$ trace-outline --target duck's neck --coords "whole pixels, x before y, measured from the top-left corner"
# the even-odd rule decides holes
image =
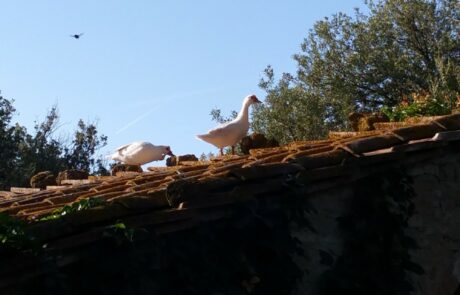
[[[243,104],[241,109],[239,113],[238,114],[237,119],[240,120],[248,121],[249,112],[249,108],[250,104],[249,103],[245,101]]]

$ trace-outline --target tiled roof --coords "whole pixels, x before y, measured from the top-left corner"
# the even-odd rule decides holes
[[[31,222],[31,229],[37,237],[47,241],[61,239],[58,245],[65,246],[68,236],[77,235],[80,244],[95,233],[86,231],[120,219],[132,226],[156,225],[158,232],[168,232],[191,226],[197,222],[222,218],[226,213],[225,208],[234,203],[241,202],[283,191],[286,177],[294,175],[309,184],[305,189],[305,194],[341,185],[371,173],[395,161],[420,161],[435,154],[441,148],[458,149],[460,141],[460,113],[405,124],[402,128],[397,124],[379,123],[379,130],[363,132],[332,132],[328,140],[294,142],[281,147],[250,150],[250,155],[221,157],[207,162],[196,161],[180,162],[178,166],[166,167],[150,167],[148,172],[141,173],[129,172],[117,176],[101,177],[92,177],[84,181],[74,181],[73,185],[57,186],[51,189],[30,193],[0,193],[0,211]],[[40,218],[64,206],[91,197],[101,198],[107,202],[99,207],[79,211],[55,220],[36,222]]]

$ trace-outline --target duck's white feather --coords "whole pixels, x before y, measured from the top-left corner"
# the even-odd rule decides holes
[[[247,133],[249,128],[248,111],[249,106],[255,102],[259,102],[256,97],[254,101],[254,96],[249,96],[244,99],[242,108],[237,117],[233,120],[229,122],[224,123],[210,130],[205,134],[197,135],[196,137],[213,145],[219,148],[222,148],[228,146],[233,146],[243,138]]]
[[[208,133],[200,135],[197,135],[198,138],[212,144],[217,147],[221,148],[234,145],[245,136],[249,128],[249,124],[246,124],[240,120],[236,120],[220,125],[217,127],[208,131]]]
[[[121,146],[116,149],[116,151],[121,151],[125,149],[129,146],[133,144],[136,144],[137,142],[129,144],[128,144]]]
[[[165,156],[168,151],[166,146],[156,146],[151,143],[139,141],[140,142],[134,142],[117,148],[115,153],[110,156],[111,159],[119,161],[125,164],[132,165],[142,165],[153,161],[164,160]]]

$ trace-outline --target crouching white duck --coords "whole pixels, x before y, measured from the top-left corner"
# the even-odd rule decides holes
[[[160,145],[156,146],[151,143],[147,142],[135,142],[119,147],[116,152],[109,156],[109,158],[130,165],[138,165],[140,166],[149,162],[163,160],[166,155],[174,156],[169,146]]]
[[[249,108],[252,104],[261,103],[255,95],[250,95],[245,97],[243,101],[242,107],[237,117],[233,120],[220,125],[213,129],[209,130],[207,134],[197,135],[196,137],[217,147],[220,149],[220,154],[223,155],[223,148],[227,146],[232,146],[232,154],[234,154],[234,146],[247,134],[249,127]]]

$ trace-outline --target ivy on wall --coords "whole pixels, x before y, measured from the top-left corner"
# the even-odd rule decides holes
[[[343,236],[344,244],[343,253],[338,257],[334,257],[325,251],[322,251],[323,263],[328,264],[331,268],[322,275],[320,286],[320,294],[347,294],[364,295],[373,294],[377,295],[412,294],[413,290],[409,274],[410,271],[421,276],[424,272],[422,268],[411,260],[410,251],[417,248],[415,240],[406,234],[407,223],[414,211],[414,205],[412,200],[415,195],[412,185],[412,180],[404,171],[395,168],[384,173],[371,176],[356,183],[354,196],[347,214],[338,218],[337,222]]]
[[[0,255],[2,254],[20,250],[30,251],[34,249],[36,245],[35,245],[33,237],[29,237],[24,231],[25,223],[24,221],[14,218],[4,213],[0,213]]]
[[[140,230],[130,228],[121,221],[107,228],[102,241],[93,247],[87,257],[70,268],[60,270],[59,274],[51,274],[60,284],[49,285],[53,280],[49,273],[46,277],[47,286],[39,277],[30,287],[35,290],[41,289],[47,292],[71,292],[65,294],[82,294],[86,292],[96,292],[100,294],[217,294],[239,295],[248,294],[292,294],[302,276],[303,272],[293,259],[297,255],[302,255],[300,242],[291,235],[289,228],[290,221],[283,210],[266,210],[261,203],[248,203],[232,209],[234,213],[231,218],[214,222],[203,223],[191,229],[159,236],[153,235],[154,229],[147,228]]]
[[[80,257],[77,263],[65,268],[59,267],[59,256],[46,257],[42,251],[44,275],[21,285],[21,291],[48,294],[82,294],[91,292],[101,294],[205,294],[228,295],[259,294],[296,294],[298,284],[308,273],[305,267],[295,262],[295,256],[303,256],[302,245],[293,233],[300,229],[318,234],[308,221],[306,213],[314,211],[305,196],[304,187],[294,176],[286,179],[284,190],[229,208],[230,217],[222,220],[198,224],[190,229],[157,236],[154,228],[131,228],[121,219],[106,227],[99,241],[89,247],[73,249],[72,254]],[[321,263],[330,267],[322,275],[318,284],[319,295],[344,294],[409,295],[413,290],[408,272],[423,275],[423,269],[413,262],[409,253],[418,246],[406,233],[408,222],[414,211],[412,180],[402,170],[394,169],[383,174],[373,175],[356,183],[354,196],[345,215],[337,219],[344,244],[343,252],[337,257],[325,250],[319,252]],[[25,249],[22,240],[26,240],[20,225],[8,217],[3,224],[3,232],[15,249]],[[69,213],[98,205],[98,201],[67,208]],[[61,217],[63,212],[56,212],[50,219]]]
[[[253,294],[292,294],[304,274],[303,270],[294,261],[295,256],[303,254],[300,242],[291,232],[292,226],[307,227],[309,224],[305,217],[305,210],[302,186],[296,183],[293,177],[286,179],[285,190],[227,208],[232,215],[226,219],[198,224],[191,229],[164,234],[160,236],[155,235],[155,227],[132,228],[123,220],[118,220],[113,224],[106,227],[99,241],[89,247],[73,249],[71,255],[80,257],[77,263],[65,268],[54,266],[59,264],[59,257],[46,257],[47,262],[45,274],[30,281],[22,286],[24,292],[32,292],[75,294],[95,293],[102,294],[220,294],[234,295]],[[60,218],[63,212],[57,212],[48,219]],[[69,208],[69,214],[81,207]]]

